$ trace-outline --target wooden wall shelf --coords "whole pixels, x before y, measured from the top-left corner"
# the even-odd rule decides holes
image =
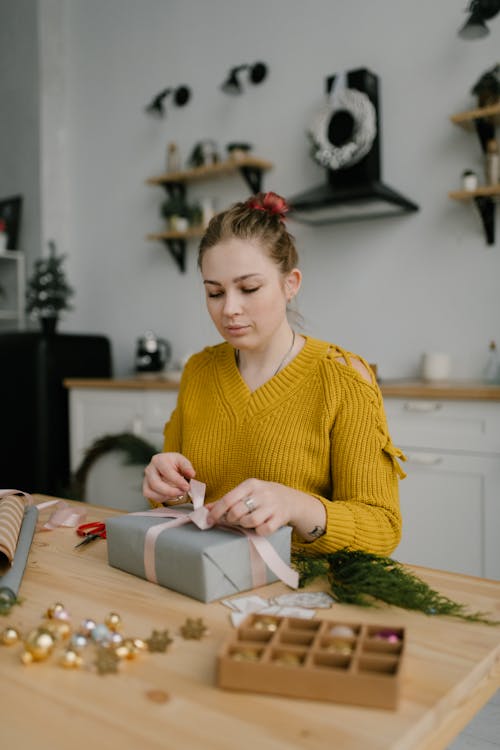
[[[484,185],[473,191],[462,190],[449,192],[449,197],[454,200],[465,201],[473,201],[478,209],[482,222],[487,244],[492,245],[495,241],[495,204],[500,196],[500,184],[496,185]],[[486,145],[489,140],[496,138],[496,128],[500,123],[500,103],[455,114],[450,117],[453,123],[477,133],[483,153],[486,154]]]
[[[186,183],[227,176],[239,172],[253,193],[261,191],[262,174],[273,167],[271,162],[251,156],[244,156],[239,158],[231,158],[209,165],[205,165],[187,170],[164,173],[147,179],[146,183],[151,185],[164,187],[169,195],[185,195],[185,187]],[[185,271],[186,240],[200,238],[204,231],[204,227],[192,227],[184,232],[170,231],[148,234],[146,239],[152,241],[159,241],[163,242],[176,262],[181,272]]]
[[[210,165],[206,165],[187,170],[175,172],[170,172],[151,177],[146,180],[147,184],[158,185],[168,185],[174,183],[183,183],[226,176],[241,170],[245,176],[246,172],[254,170],[260,174],[264,171],[271,169],[273,165],[269,162],[255,157],[246,156],[238,159],[229,159]],[[258,193],[258,189],[253,191]]]
[[[491,119],[495,125],[500,125],[500,103],[497,104],[453,114],[450,118],[453,123],[461,126],[468,130],[475,130],[475,121],[482,119]]]

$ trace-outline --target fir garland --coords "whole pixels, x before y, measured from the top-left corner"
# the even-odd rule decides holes
[[[300,577],[299,587],[302,587],[319,577],[326,577],[330,585],[332,595],[338,602],[360,606],[377,606],[378,601],[394,606],[422,612],[428,615],[448,615],[472,622],[478,622],[490,625],[500,625],[499,621],[490,620],[485,612],[468,612],[466,605],[455,602],[437,592],[393,558],[355,550],[343,549],[317,558],[298,553],[292,554],[292,562]]]

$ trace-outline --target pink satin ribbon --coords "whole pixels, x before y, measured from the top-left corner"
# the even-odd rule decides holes
[[[205,484],[193,479],[189,493],[193,503],[193,511],[187,513],[175,508],[157,508],[150,511],[132,513],[128,515],[152,517],[167,517],[172,520],[150,527],[146,533],[144,552],[145,577],[151,582],[158,583],[155,562],[155,547],[157,538],[164,530],[181,526],[192,522],[202,531],[213,527],[208,522],[208,509],[204,506]],[[266,584],[266,566],[283,582],[291,588],[298,588],[299,574],[283,561],[267,538],[259,536],[253,531],[238,527],[220,524],[220,527],[245,535],[249,542],[252,583],[255,588]]]
[[[0,499],[5,496],[10,495],[20,495],[24,496],[26,505],[33,505],[40,511],[52,506],[56,506],[54,510],[46,522],[40,528],[40,530],[52,530],[59,526],[70,527],[74,527],[85,520],[86,510],[69,506],[64,500],[50,500],[39,503],[35,503],[33,497],[28,493],[15,489],[7,489],[5,490],[0,490]]]

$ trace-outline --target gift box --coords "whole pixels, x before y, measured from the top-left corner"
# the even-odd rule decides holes
[[[214,527],[203,531],[191,522],[181,526],[165,529],[159,533],[154,545],[154,564],[157,584],[204,602],[209,602],[251,589],[255,586],[253,568],[255,555],[248,538],[237,532],[224,528]],[[106,521],[108,561],[111,566],[146,579],[145,552],[146,534],[153,525],[165,523],[168,519],[155,517],[147,514],[141,515],[129,514],[111,518]],[[266,538],[284,563],[290,564],[291,527],[282,527],[278,531]],[[261,560],[261,568],[265,570],[265,583],[270,583],[279,579]]]

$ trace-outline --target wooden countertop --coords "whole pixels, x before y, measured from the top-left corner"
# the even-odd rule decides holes
[[[433,383],[415,380],[388,380],[380,383],[380,387],[384,397],[416,398],[429,399],[500,401],[500,385],[491,385],[475,381],[446,381]]]
[[[216,652],[232,631],[228,609],[219,603],[204,604],[113,568],[107,565],[106,542],[101,540],[75,551],[75,530],[61,527],[35,535],[21,589],[22,606],[14,607],[6,622],[25,632],[39,624],[42,613],[55,602],[62,601],[76,624],[89,617],[101,622],[112,609],[122,616],[124,635],[148,638],[153,629],[170,631],[175,640],[166,654],[148,653],[121,664],[121,673],[101,676],[90,670],[64,670],[52,659],[27,666],[21,665],[19,647],[0,646],[1,703],[1,735],[5,746],[45,750],[86,750],[90,747],[153,750],[217,748],[221,750],[295,750],[300,748],[358,750],[443,750],[500,687],[500,628],[468,623],[445,617],[431,617],[394,608],[370,609],[341,605],[317,612],[319,617],[347,623],[357,622],[406,628],[408,647],[399,708],[393,711],[227,691],[215,687]],[[441,593],[500,618],[500,583],[422,568],[415,572]],[[183,640],[177,633],[187,617],[202,617],[210,631],[201,641]],[[118,511],[88,506],[87,520],[104,520]],[[286,592],[284,584],[274,583],[255,592],[266,598]],[[165,691],[169,699],[159,704],[146,696],[150,690]]]
[[[428,383],[417,380],[388,380],[380,382],[380,387],[384,397],[436,399],[500,401],[500,385],[490,385],[475,381],[445,381],[441,383]],[[102,379],[87,379],[69,378],[64,381],[64,385],[68,388],[83,388],[151,390],[177,390],[179,385],[178,381],[156,376],[139,377]]]

